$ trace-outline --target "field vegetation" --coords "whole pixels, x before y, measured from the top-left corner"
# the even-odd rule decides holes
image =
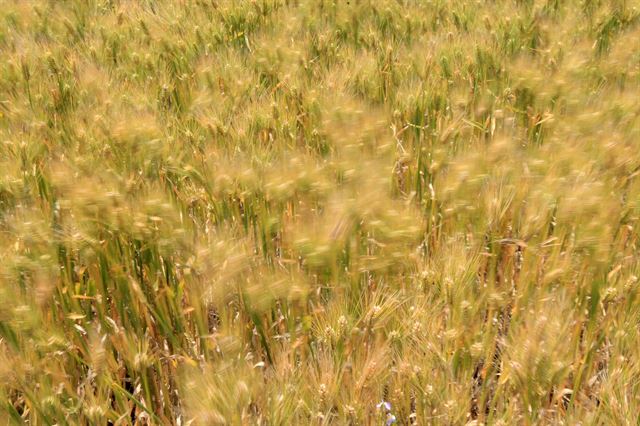
[[[638,424],[640,418],[640,2],[633,0],[235,0],[0,0],[0,423],[40,425],[216,425],[323,425]]]

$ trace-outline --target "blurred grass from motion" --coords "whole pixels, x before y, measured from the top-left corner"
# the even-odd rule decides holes
[[[108,424],[208,425],[397,424],[401,425],[558,424],[638,424],[640,409],[640,222],[640,3],[632,0],[497,0],[493,2],[393,0],[141,0],[0,1],[0,423],[41,425]]]

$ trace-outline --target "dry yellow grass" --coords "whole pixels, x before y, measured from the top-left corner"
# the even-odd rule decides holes
[[[400,425],[517,424],[636,424],[640,419],[640,252],[640,5],[637,1],[555,0],[442,1],[394,0],[146,0],[0,1],[0,423],[44,425],[212,424],[396,424]]]

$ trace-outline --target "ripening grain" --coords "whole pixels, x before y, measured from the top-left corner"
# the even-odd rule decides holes
[[[0,423],[43,425],[293,425],[638,424],[640,409],[640,6],[637,0],[500,0],[489,2],[422,0],[138,0],[0,1]]]

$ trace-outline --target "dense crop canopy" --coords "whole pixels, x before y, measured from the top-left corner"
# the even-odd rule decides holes
[[[0,423],[21,424],[295,425],[312,424],[637,424],[640,411],[640,5],[637,1],[609,0],[308,0],[0,0]]]

